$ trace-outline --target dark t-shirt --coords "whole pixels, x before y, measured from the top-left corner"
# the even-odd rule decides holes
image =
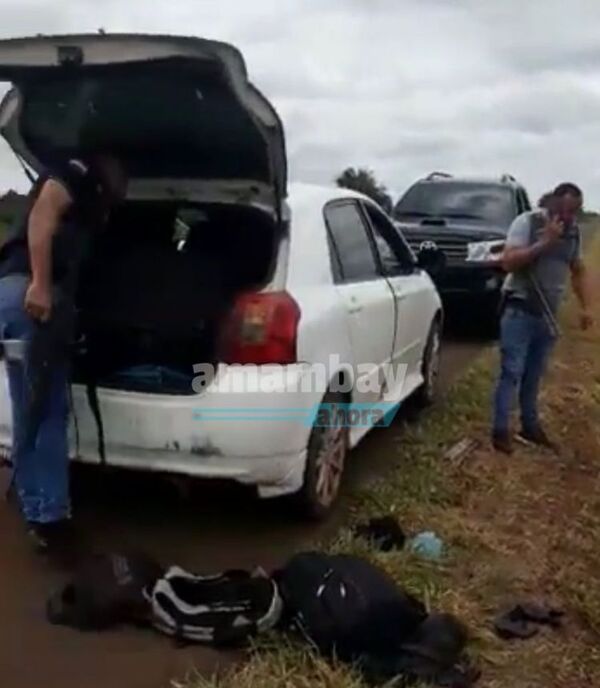
[[[41,175],[34,185],[29,195],[28,209],[25,215],[16,222],[6,241],[0,248],[0,278],[13,274],[31,274],[28,234],[29,215],[45,182],[50,179],[54,179],[66,188],[73,201],[54,236],[52,248],[52,276],[54,285],[64,285],[76,279],[78,269],[85,252],[92,230],[103,223],[106,211],[103,187],[98,176],[88,164],[78,159],[73,159]]]

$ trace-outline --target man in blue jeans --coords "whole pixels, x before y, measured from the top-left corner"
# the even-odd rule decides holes
[[[541,209],[525,213],[516,218],[508,233],[503,259],[503,267],[509,273],[504,286],[505,304],[501,325],[500,345],[501,353],[501,370],[495,394],[492,442],[496,450],[510,455],[513,449],[510,428],[510,416],[515,395],[518,389],[521,418],[520,439],[527,443],[548,448],[555,448],[541,425],[538,410],[538,396],[542,377],[557,335],[555,318],[564,293],[570,272],[573,288],[581,307],[580,321],[582,329],[588,329],[593,323],[589,310],[590,302],[590,291],[581,251],[581,237],[576,218],[582,207],[583,199],[581,190],[575,184],[565,183],[557,187]]]
[[[76,286],[80,266],[93,231],[105,225],[111,205],[125,195],[127,181],[123,168],[115,157],[106,153],[94,153],[86,157],[71,159],[40,176],[29,195],[29,211],[0,248],[0,340],[20,340],[24,343],[22,360],[12,358],[6,362],[12,410],[12,460],[16,493],[33,542],[39,551],[50,553],[62,547],[68,538],[70,511],[67,434],[69,346],[71,340]]]

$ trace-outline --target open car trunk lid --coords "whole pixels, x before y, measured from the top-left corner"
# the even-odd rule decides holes
[[[264,205],[281,218],[287,183],[285,142],[282,124],[270,102],[248,81],[244,59],[238,50],[227,44],[202,39],[165,36],[101,34],[0,40],[0,80],[12,82],[14,86],[0,106],[0,130],[17,155],[36,171],[61,158],[78,153],[87,146],[104,147],[119,155],[129,170],[132,194],[139,196],[159,196]]]

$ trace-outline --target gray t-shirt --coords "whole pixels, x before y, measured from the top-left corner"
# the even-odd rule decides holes
[[[565,291],[570,268],[582,256],[580,229],[576,223],[565,229],[563,236],[552,246],[546,250],[525,270],[508,274],[503,288],[510,296],[527,300],[534,309],[540,305],[531,302],[533,298],[528,273],[533,275],[546,298],[553,313],[557,312]],[[521,248],[529,246],[536,242],[542,232],[548,216],[546,210],[535,210],[524,213],[515,219],[507,234],[506,247]]]

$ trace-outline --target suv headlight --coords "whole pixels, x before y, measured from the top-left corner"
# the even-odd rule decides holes
[[[467,244],[467,262],[494,262],[500,260],[504,250],[505,242],[504,240],[493,240],[491,241],[487,241],[475,242]]]

